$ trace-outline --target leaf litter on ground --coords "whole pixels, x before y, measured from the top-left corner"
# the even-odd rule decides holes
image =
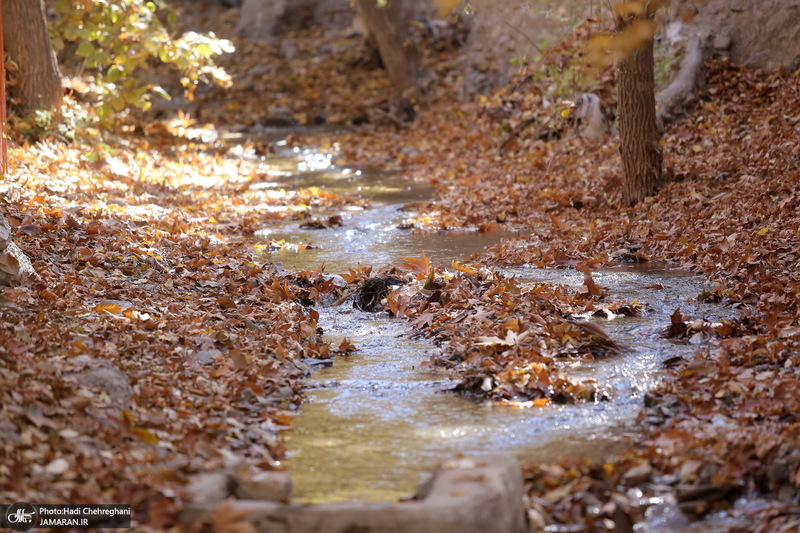
[[[267,261],[245,237],[278,220],[308,220],[312,210],[364,202],[319,191],[268,190],[249,186],[272,176],[241,157],[229,162],[214,142],[186,138],[194,119],[141,124],[140,133],[66,146],[57,142],[12,146],[4,208],[16,239],[34,262],[39,277],[20,287],[2,289],[0,308],[0,378],[2,384],[0,492],[6,500],[130,502],[149,527],[167,528],[188,496],[183,487],[191,474],[243,459],[265,469],[279,468],[285,452],[279,434],[302,397],[303,358],[326,358],[338,350],[322,341],[310,303],[339,300],[371,278],[392,276],[404,282],[377,303],[444,347],[431,363],[454,370],[463,392],[500,401],[530,401],[539,408],[554,402],[603,400],[603,384],[573,380],[554,360],[612,356],[618,348],[592,323],[574,318],[599,307],[635,309],[635,304],[614,301],[592,278],[590,270],[622,260],[663,260],[704,273],[716,286],[698,297],[742,310],[741,318],[718,325],[676,314],[664,333],[684,338],[701,333],[713,341],[690,359],[670,361],[669,376],[646,396],[637,433],[626,450],[599,461],[571,459],[525,467],[532,523],[612,531],[643,520],[656,504],[694,519],[720,509],[740,514],[752,531],[790,530],[797,525],[800,458],[797,453],[799,292],[797,220],[799,151],[797,142],[798,75],[742,69],[722,60],[709,62],[709,99],[664,132],[668,181],[659,193],[631,209],[618,206],[612,192],[620,174],[614,140],[592,142],[568,132],[558,141],[542,133],[558,127],[542,109],[542,91],[508,88],[461,104],[441,84],[421,103],[418,122],[402,129],[369,113],[385,104],[386,79],[361,61],[359,47],[346,44],[327,61],[313,61],[325,34],[294,34],[297,52],[290,62],[271,44],[238,43],[241,61],[230,65],[237,83],[231,98],[213,92],[198,97],[224,104],[204,108],[198,119],[235,128],[254,126],[257,118],[288,104],[297,122],[362,123],[361,129],[290,142],[327,146],[333,158],[351,166],[390,165],[405,175],[426,177],[439,189],[435,200],[416,204],[414,227],[448,231],[517,225],[526,237],[502,241],[477,261],[446,269],[419,258],[374,272],[365,268],[342,275],[349,288],[333,284],[324,272],[286,273]],[[579,292],[546,285],[522,286],[487,265],[582,266],[586,281]],[[453,50],[424,57],[431,69],[445,78],[453,67]],[[765,498],[764,504],[734,507],[740,497]],[[284,94],[285,101],[263,102],[263,94]],[[338,352],[352,352],[352,343],[341,342]]]

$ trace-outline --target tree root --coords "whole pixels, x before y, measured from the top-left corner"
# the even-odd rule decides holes
[[[703,39],[696,35],[690,35],[686,41],[685,54],[681,62],[678,74],[670,84],[656,95],[657,119],[660,127],[680,116],[685,115],[698,100],[705,95],[706,90],[705,83],[704,52]]]

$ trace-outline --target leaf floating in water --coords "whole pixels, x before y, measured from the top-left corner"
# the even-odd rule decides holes
[[[346,337],[340,344],[338,348],[340,352],[346,353],[348,354],[357,351],[357,347],[348,339]]]
[[[677,308],[671,316],[671,323],[666,333],[666,337],[685,337],[687,330],[687,326],[685,322],[681,313],[680,308]]]

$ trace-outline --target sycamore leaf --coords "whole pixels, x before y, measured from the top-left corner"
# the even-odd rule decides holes
[[[403,257],[401,262],[397,264],[402,268],[410,270],[417,275],[418,279],[427,278],[432,271],[431,263],[429,259],[423,251],[420,258],[408,257]]]
[[[353,352],[357,350],[357,347],[348,339],[346,338],[342,340],[339,346],[339,351],[345,353],[349,353]]]

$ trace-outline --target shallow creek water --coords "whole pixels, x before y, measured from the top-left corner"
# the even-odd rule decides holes
[[[347,500],[390,501],[412,494],[420,480],[441,461],[459,454],[511,452],[523,460],[545,460],[564,454],[604,457],[617,445],[642,404],[643,394],[658,382],[663,360],[679,355],[690,357],[698,347],[666,340],[658,334],[668,325],[671,313],[679,306],[684,314],[715,321],[731,317],[730,310],[696,302],[695,297],[706,287],[700,277],[656,265],[612,268],[593,274],[596,282],[609,288],[613,299],[642,302],[645,311],[638,317],[597,322],[624,348],[617,357],[586,363],[574,363],[570,372],[611,385],[614,399],[607,402],[539,408],[516,408],[489,404],[442,391],[455,385],[446,374],[423,365],[438,348],[425,339],[412,339],[406,322],[353,310],[349,302],[337,308],[320,308],[320,324],[328,341],[349,338],[360,350],[346,359],[336,359],[332,367],[315,370],[308,384],[308,396],[288,435],[289,460],[287,464],[293,480],[295,501],[326,502]],[[373,200],[374,209],[342,212],[343,227],[320,230],[300,229],[297,222],[272,227],[260,234],[263,239],[301,244],[312,242],[317,248],[294,253],[283,251],[268,254],[270,260],[283,263],[285,269],[317,268],[324,263],[326,272],[339,273],[363,264],[379,266],[425,252],[433,261],[446,264],[483,249],[511,232],[426,234],[396,229],[405,216],[398,208],[406,202],[429,198],[431,191],[424,184],[402,181],[391,175],[334,168],[323,155],[295,150],[276,162],[284,170],[263,186],[293,188],[316,186],[337,192],[356,192]],[[570,270],[519,268],[506,270],[523,284],[541,282],[581,286],[583,274]]]

